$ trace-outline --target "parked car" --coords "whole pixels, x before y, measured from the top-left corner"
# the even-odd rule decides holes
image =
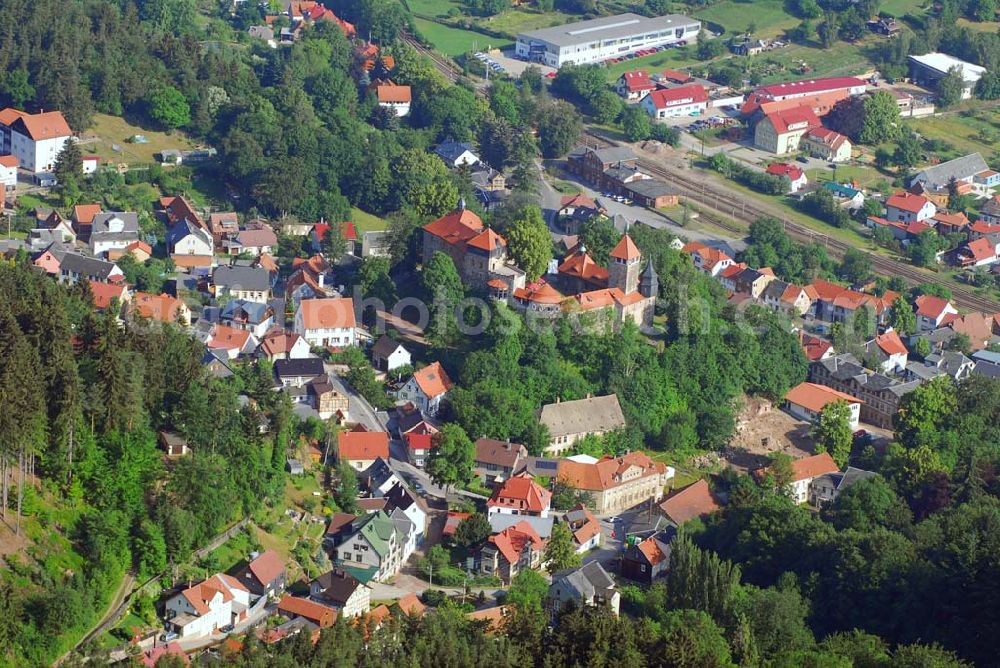
[[[178,639],[178,634],[173,631],[162,633],[159,639],[163,642],[169,642]]]

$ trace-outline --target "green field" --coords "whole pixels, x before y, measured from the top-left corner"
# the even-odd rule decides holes
[[[764,84],[813,77],[842,76],[863,74],[873,68],[865,55],[862,46],[839,43],[834,48],[825,49],[804,45],[792,45],[753,57],[758,66],[765,69],[759,80]],[[803,62],[811,68],[808,73],[801,73],[800,68]]]
[[[453,0],[406,0],[404,4],[407,6],[411,13],[417,16],[436,17],[445,17],[451,9],[457,9],[461,11],[465,8],[460,2]]]
[[[495,32],[500,32],[515,40],[517,33],[566,24],[581,20],[581,17],[556,11],[540,13],[531,11],[509,10],[497,15],[489,17],[481,17],[472,19],[476,26]]]
[[[352,222],[354,222],[356,230],[359,235],[371,231],[381,231],[387,229],[387,223],[384,219],[356,208],[352,208]]]
[[[980,152],[987,161],[994,160],[994,154],[1000,152],[1000,119],[993,111],[982,111],[972,116],[955,113],[947,115],[908,120],[907,124],[917,132],[928,139],[937,139],[951,145],[959,155],[975,152]]]
[[[833,169],[810,169],[806,171],[807,177],[811,183],[820,183],[833,180],[836,175],[836,182],[855,182],[864,187],[868,187],[887,178],[874,167],[850,166],[839,166],[835,174]]]
[[[616,81],[624,71],[643,69],[651,73],[664,69],[675,69],[687,67],[701,63],[691,56],[687,48],[669,49],[647,56],[636,58],[607,66],[607,81]]]
[[[764,38],[775,37],[798,25],[802,21],[786,13],[784,0],[757,0],[752,3],[742,3],[725,0],[693,13],[693,17],[721,25],[729,35],[743,33],[751,23],[755,25],[754,36]]]
[[[449,27],[425,19],[415,18],[414,23],[417,29],[424,38],[433,45],[436,50],[443,54],[450,56],[457,56],[475,50],[485,50],[489,48],[505,48],[512,45],[512,41],[499,39],[474,31]]]
[[[129,123],[123,118],[99,113],[94,115],[91,125],[81,136],[81,151],[86,155],[97,155],[103,160],[110,160],[114,162],[150,163],[155,161],[154,154],[164,149],[188,150],[195,148],[195,144],[188,139],[184,133],[177,131],[169,134],[143,128]],[[126,143],[126,140],[136,134],[144,135],[149,142],[144,144]],[[117,145],[121,151],[115,151],[111,145]]]
[[[886,0],[879,5],[879,11],[899,17],[909,14],[918,15],[923,13],[925,7],[929,6],[932,3],[919,0]]]

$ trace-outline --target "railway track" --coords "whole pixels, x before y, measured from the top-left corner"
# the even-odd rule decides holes
[[[757,206],[736,194],[708,186],[706,180],[691,177],[645,159],[639,158],[638,165],[643,171],[681,187],[686,197],[720,212],[730,212],[733,219],[750,223],[761,217],[776,217],[773,213]],[[907,264],[859,249],[867,254],[876,273],[888,276],[899,276],[912,286],[935,281],[934,275]],[[782,220],[786,233],[795,240],[809,243],[821,242],[835,258],[841,258],[850,249],[855,247],[847,243],[788,220]],[[961,307],[992,313],[1000,312],[1000,303],[981,296],[962,286],[950,286],[954,302]],[[710,223],[725,230],[743,236],[747,231],[717,216],[706,215]],[[587,132],[588,139],[604,147],[623,145],[602,136]]]
[[[762,217],[776,217],[773,213],[757,206],[752,201],[722,189],[709,187],[706,179],[697,179],[666,168],[646,159],[639,159],[638,164],[646,172],[682,188],[686,197],[723,214],[728,210],[732,218],[749,224]],[[869,256],[874,271],[885,276],[898,276],[912,286],[935,281],[935,275],[907,264],[859,249]],[[839,259],[854,246],[783,218],[784,230],[795,240],[806,243],[821,242],[832,256]],[[963,308],[993,313],[1000,311],[1000,303],[981,296],[969,289],[959,285],[950,286],[955,304]],[[427,56],[436,68],[451,82],[456,82],[462,74],[452,63],[442,56],[418,43],[411,35],[403,34],[402,39],[419,52]],[[703,214],[703,218],[715,226],[739,236],[745,236],[746,229],[733,225],[718,215]],[[587,138],[599,147],[619,146],[623,143],[589,132],[584,132]],[[478,93],[483,94],[483,89],[479,88]]]

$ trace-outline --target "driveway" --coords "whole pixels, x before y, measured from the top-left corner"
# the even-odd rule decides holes
[[[372,431],[387,431],[386,426],[388,419],[386,413],[378,413],[370,403],[333,370],[334,364],[325,363],[325,370],[335,390],[348,396],[349,404],[348,410],[351,421],[359,423]]]

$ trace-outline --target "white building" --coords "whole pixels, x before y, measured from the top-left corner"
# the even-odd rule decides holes
[[[829,453],[823,453],[792,461],[792,478],[790,484],[792,496],[796,503],[804,503],[808,500],[812,481],[818,477],[829,474],[839,472],[839,468]]]
[[[860,408],[862,401],[850,395],[819,384],[803,382],[789,390],[785,397],[785,408],[793,416],[808,422],[818,423],[823,410],[828,405],[837,401],[842,401],[848,404],[850,411],[850,425],[852,429],[857,429],[860,417]]]
[[[599,62],[649,48],[684,41],[695,41],[701,30],[701,22],[681,15],[668,15],[650,18],[631,13],[626,13],[517,34],[516,54],[520,57],[557,68],[567,63],[583,64]]]
[[[19,162],[15,155],[2,155],[0,158],[0,184],[6,190],[15,189],[17,182],[17,173]]]
[[[220,573],[179,593],[165,603],[165,615],[168,626],[183,638],[190,638],[206,636],[225,626],[245,620],[247,611],[250,605],[250,593],[238,580],[228,575]]]
[[[107,212],[94,215],[89,243],[91,252],[96,256],[101,256],[111,250],[122,250],[139,240],[139,226],[137,212]]]
[[[337,348],[356,345],[356,322],[353,299],[349,298],[302,299],[295,313],[293,330],[301,336],[312,346],[321,347],[331,346]]]
[[[82,174],[87,175],[95,173],[99,164],[99,156],[82,156],[81,162]]]
[[[922,55],[909,55],[908,59],[912,76],[917,83],[924,85],[936,85],[937,81],[946,76],[952,68],[959,68],[964,81],[962,99],[970,99],[978,81],[987,71],[985,67],[975,65],[943,53],[929,53]]]
[[[691,84],[672,88],[655,90],[644,97],[640,103],[649,115],[657,119],[694,115],[703,113],[707,109],[709,101],[708,95],[704,87],[699,84]]]
[[[61,112],[56,111],[33,114],[25,114],[17,117],[9,126],[11,146],[10,151],[18,160],[22,168],[37,174],[52,172],[58,155],[67,141],[71,138],[72,132]]]
[[[402,400],[412,402],[417,409],[431,415],[437,414],[440,404],[452,386],[450,378],[439,362],[435,362],[417,371],[397,393],[397,397]]]

